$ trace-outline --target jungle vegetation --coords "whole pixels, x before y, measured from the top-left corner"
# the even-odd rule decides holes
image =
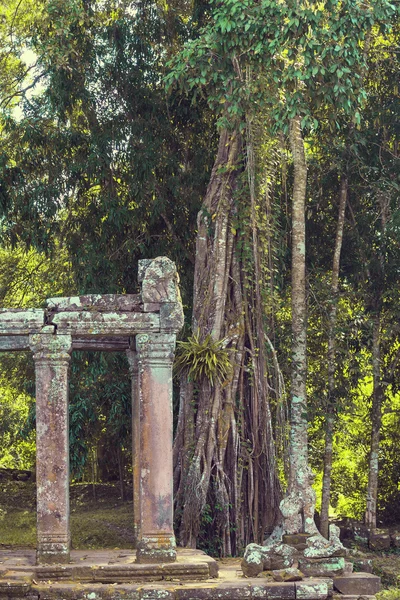
[[[174,464],[176,532],[179,544],[204,548],[221,556],[238,554],[251,541],[261,542],[277,520],[279,502],[287,486],[294,486],[301,466],[309,462],[315,472],[322,532],[327,531],[328,515],[362,518],[371,526],[400,520],[400,302],[399,5],[393,0],[193,0],[4,0],[0,9],[0,297],[1,307],[42,306],[46,297],[87,293],[135,293],[137,259],[168,255],[178,266],[186,317],[176,361],[174,405],[175,417]],[[122,497],[130,463],[130,389],[128,365],[124,356],[76,352],[71,363],[70,411],[71,475],[76,481],[120,481]],[[0,356],[0,468],[33,469],[35,459],[34,435],[35,415],[33,366],[29,354]]]

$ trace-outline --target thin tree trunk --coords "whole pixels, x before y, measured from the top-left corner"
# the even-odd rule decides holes
[[[379,192],[377,200],[379,205],[382,231],[382,240],[379,251],[380,274],[379,272],[380,282],[379,288],[373,291],[374,296],[372,302],[374,314],[372,325],[372,362],[373,388],[371,418],[371,438],[369,462],[369,470],[367,494],[365,521],[366,525],[371,529],[375,529],[377,524],[377,506],[378,484],[380,433],[382,418],[382,405],[384,397],[384,393],[382,383],[382,371],[381,360],[380,339],[382,315],[382,299],[385,283],[385,240],[386,232],[390,211],[390,203],[388,198],[383,192]]]
[[[336,347],[336,338],[335,331],[337,319],[337,307],[338,299],[340,258],[342,245],[346,204],[347,203],[348,183],[347,177],[342,177],[340,188],[338,218],[332,269],[331,292],[331,301],[329,314],[328,337],[328,399],[325,428],[324,472],[323,477],[321,511],[320,524],[320,532],[327,539],[329,535],[329,512],[333,447],[333,436],[335,420],[335,373],[336,363],[335,359]]]
[[[290,144],[292,152],[294,168],[293,200],[292,209],[292,360],[290,438],[290,459],[288,492],[303,490],[308,478],[308,449],[306,379],[307,375],[306,316],[305,256],[305,205],[307,174],[307,170],[300,117],[296,117],[291,120],[290,127]]]
[[[374,317],[373,326],[372,349],[373,392],[371,420],[372,426],[369,465],[369,473],[367,495],[367,502],[365,518],[366,525],[372,529],[376,529],[377,507],[378,477],[379,459],[379,450],[383,393],[381,381],[380,337],[380,328],[381,326],[380,313]]]
[[[125,500],[125,493],[124,472],[124,458],[123,454],[122,449],[119,445],[117,451],[118,468],[119,476],[119,481],[120,491],[121,501],[124,502]]]
[[[92,450],[92,492],[93,498],[96,502],[97,500],[97,490],[96,486],[98,478],[98,459],[97,446],[94,446]]]

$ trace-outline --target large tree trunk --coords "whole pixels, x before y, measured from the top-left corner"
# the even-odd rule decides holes
[[[198,216],[192,328],[194,332],[199,332],[202,341],[209,333],[215,342],[225,338],[232,351],[234,371],[230,381],[223,384],[216,380],[212,383],[203,376],[197,383],[197,393],[194,397],[193,385],[183,381],[180,413],[174,451],[175,461],[175,482],[178,491],[176,511],[181,514],[179,538],[182,545],[195,547],[200,528],[201,515],[206,504],[212,475],[214,500],[220,508],[219,521],[223,543],[222,553],[231,553],[231,511],[230,500],[232,489],[236,489],[236,473],[238,445],[237,430],[233,405],[236,396],[244,337],[240,285],[240,276],[234,256],[234,232],[232,222],[235,210],[234,195],[238,175],[240,171],[241,139],[238,133],[225,130],[220,135],[218,151],[205,198]],[[195,415],[195,424],[191,430],[190,421]],[[227,457],[231,464],[226,464]]]
[[[245,263],[240,264],[240,250],[237,246],[237,218],[234,197],[238,179],[243,169],[242,140],[236,132],[221,131],[217,156],[201,211],[198,216],[192,329],[203,340],[208,334],[216,341],[224,339],[232,354],[233,373],[229,381],[222,383],[201,377],[194,383],[182,377],[180,409],[174,448],[175,509],[177,518],[179,543],[194,548],[201,534],[219,540],[221,555],[238,554],[243,544],[263,538],[265,528],[275,523],[279,502],[279,484],[275,468],[274,442],[268,393],[262,300],[260,288],[261,273],[255,209],[256,205],[254,182],[250,182],[250,207],[246,196],[240,210],[251,221],[251,227],[238,226],[249,250]],[[251,156],[253,149],[248,141],[247,158]]]
[[[307,364],[306,331],[307,326],[306,315],[305,258],[305,205],[307,174],[307,170],[304,147],[304,141],[302,137],[300,117],[295,117],[290,124],[290,143],[292,152],[294,168],[293,200],[292,209],[292,363],[290,433],[290,454],[288,492],[301,491],[304,487],[308,478],[308,464],[307,405],[306,388]]]
[[[328,538],[329,532],[329,512],[333,447],[333,436],[335,420],[335,406],[336,402],[335,381],[335,374],[336,362],[335,358],[336,348],[336,336],[335,331],[337,319],[337,309],[339,282],[339,271],[341,250],[342,246],[345,212],[347,202],[348,184],[347,176],[341,179],[339,202],[339,206],[337,226],[333,260],[332,268],[331,291],[331,301],[329,313],[328,338],[328,401],[326,409],[325,434],[324,469],[322,491],[321,513],[320,524],[320,532],[326,538]]]

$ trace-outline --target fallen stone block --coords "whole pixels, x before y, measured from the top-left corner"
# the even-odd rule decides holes
[[[373,563],[372,559],[362,558],[352,559],[353,565],[353,571],[356,572],[361,572],[372,573],[373,567]]]
[[[399,532],[395,532],[390,535],[391,545],[397,548],[400,548],[400,534]]]
[[[345,561],[345,565],[344,569],[343,574],[350,574],[353,572],[354,568],[353,562],[349,561]]]
[[[374,550],[380,550],[389,549],[391,544],[390,534],[387,532],[370,532],[369,541],[369,547]]]
[[[293,568],[274,570],[272,572],[273,579],[278,582],[287,582],[298,581],[302,580],[304,576],[302,572],[299,569],[291,567]]]
[[[289,582],[284,583],[272,582],[263,583],[251,585],[251,598],[261,598],[271,600],[295,600],[296,596],[295,583]]]
[[[380,591],[381,587],[381,581],[379,577],[369,573],[353,573],[353,574],[334,577],[333,580],[334,588],[343,594],[348,595],[356,595],[360,596],[369,595],[374,595]]]
[[[325,600],[329,595],[329,589],[328,584],[326,580],[322,580],[310,579],[310,580],[298,582],[295,582],[296,596],[296,600]]]
[[[282,540],[284,544],[286,544],[290,546],[295,546],[299,544],[306,544],[308,538],[311,537],[311,534],[303,533],[299,533],[295,534],[285,534],[282,536]]]
[[[288,568],[292,566],[294,562],[294,557],[297,553],[294,548],[284,544],[278,544],[270,547],[262,546],[252,543],[247,546],[241,564],[243,574],[247,577],[255,577],[264,570],[272,570]]]
[[[363,524],[358,523],[353,525],[354,535],[354,540],[359,543],[367,545],[369,540],[370,532],[370,530]]]
[[[320,558],[316,559],[304,558],[299,559],[298,566],[301,572],[308,577],[329,577],[343,574],[345,566],[345,561],[343,557],[330,557],[328,558]]]
[[[307,539],[311,537],[311,534],[301,533],[295,534],[283,534],[282,539],[283,544],[290,546],[294,548],[299,552],[302,552],[307,546]]]

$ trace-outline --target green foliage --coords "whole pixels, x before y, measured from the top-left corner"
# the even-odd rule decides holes
[[[360,119],[358,108],[364,104],[366,95],[363,85],[363,73],[366,67],[366,54],[364,50],[364,41],[374,27],[385,29],[390,19],[396,12],[396,7],[386,0],[367,5],[363,2],[351,0],[340,4],[334,0],[304,4],[266,0],[255,3],[251,1],[228,0],[222,3],[213,2],[212,20],[202,29],[200,37],[187,43],[184,49],[170,64],[171,70],[166,79],[168,87],[178,82],[186,91],[207,89],[207,101],[220,117],[220,126],[239,126],[246,114],[268,108],[272,122],[278,130],[286,127],[288,120],[297,115],[302,115],[302,123],[312,129],[318,127],[318,119],[323,115],[333,120],[339,111],[352,115],[358,124]]]
[[[392,588],[382,590],[376,594],[376,596],[377,600],[400,600],[400,588],[396,587],[392,587]]]
[[[27,418],[32,401],[31,397],[14,389],[3,375],[0,377],[0,446],[1,450],[0,465],[1,468],[17,469],[25,469],[30,470],[35,463],[35,437],[32,432],[28,437],[21,436],[21,429],[23,424]]]
[[[216,380],[223,384],[228,379],[232,372],[232,365],[229,351],[225,346],[225,341],[221,340],[215,341],[209,333],[202,341],[200,338],[200,332],[196,332],[185,341],[179,341],[175,362],[175,370],[177,377],[186,374],[195,381],[205,376],[210,382],[212,386]]]

